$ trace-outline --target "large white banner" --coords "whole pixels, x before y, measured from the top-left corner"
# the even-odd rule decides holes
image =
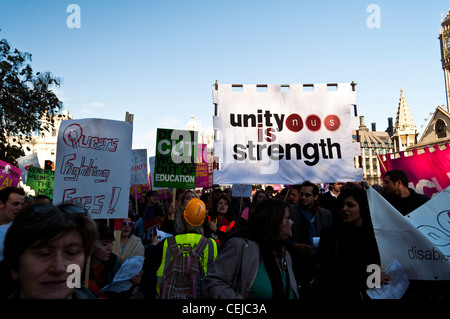
[[[442,252],[443,256],[450,260],[450,186],[445,189],[436,195],[430,200],[406,216],[410,222]],[[416,256],[419,258],[428,258],[425,254]],[[436,252],[432,257],[437,256]]]
[[[216,139],[214,145],[214,156],[219,159],[219,169],[214,171],[214,184],[295,184],[308,180],[314,183],[344,181],[363,181],[362,169],[355,168],[353,157],[360,154],[360,145],[352,141],[352,130],[358,129],[358,119],[350,113],[356,101],[356,95],[349,83],[337,85],[337,90],[329,91],[326,84],[316,84],[313,91],[304,91],[303,85],[290,85],[289,92],[281,92],[281,85],[267,85],[267,92],[258,92],[256,85],[244,85],[241,92],[235,92],[231,85],[219,85],[217,90],[213,90],[213,100],[218,106],[219,114],[213,118]]]
[[[367,192],[373,225],[381,259],[381,268],[386,269],[395,259],[401,264],[410,280],[450,280],[450,264],[448,256],[426,236],[413,225],[408,217],[402,215],[373,188],[369,188]],[[436,200],[433,197],[426,205],[428,206],[430,202]],[[424,206],[411,213],[413,214]]]
[[[128,210],[132,149],[132,124],[128,122],[117,121],[102,119],[81,119],[79,120],[67,120],[62,122],[58,133],[53,202],[57,204],[69,202],[79,204],[87,209],[92,218],[98,219],[109,218],[127,218]]]

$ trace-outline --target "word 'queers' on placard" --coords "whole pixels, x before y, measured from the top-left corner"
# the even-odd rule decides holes
[[[117,144],[120,140],[117,138],[109,138],[94,136],[87,136],[83,134],[83,130],[80,124],[75,123],[66,127],[63,133],[63,140],[65,144],[73,148],[87,148],[95,150],[114,152],[117,150]]]

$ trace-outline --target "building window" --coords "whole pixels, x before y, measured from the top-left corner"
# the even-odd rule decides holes
[[[435,126],[435,130],[437,137],[438,138],[445,138],[447,135],[445,122],[441,119],[438,119]]]

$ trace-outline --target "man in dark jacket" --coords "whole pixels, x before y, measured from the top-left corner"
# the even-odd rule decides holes
[[[386,172],[385,177],[385,181],[384,185],[387,193],[385,197],[388,202],[394,207],[404,216],[408,214],[425,203],[430,199],[428,196],[422,194],[416,193],[414,189],[408,187],[408,178],[405,172],[401,170],[391,170]]]
[[[329,186],[329,191],[321,194],[320,193],[318,201],[319,203],[319,207],[325,208],[326,209],[332,212],[334,219],[338,214],[337,201],[337,197],[338,197],[341,191],[343,184],[343,183],[336,182],[334,183],[330,183]]]
[[[318,272],[318,258],[317,251],[318,243],[322,230],[331,226],[333,221],[331,212],[323,208],[318,206],[319,190],[316,184],[306,181],[299,186],[299,203],[291,205],[293,214],[292,219],[294,223],[292,227],[292,237],[286,240],[286,246],[292,256],[294,272],[297,283],[301,286],[300,293],[300,299],[310,298],[314,300],[315,288],[317,284],[316,279]]]

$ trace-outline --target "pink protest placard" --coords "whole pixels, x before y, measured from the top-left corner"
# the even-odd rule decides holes
[[[438,193],[450,185],[450,147],[447,142],[442,150],[436,145],[433,152],[428,146],[424,148],[425,153],[419,154],[417,149],[413,150],[413,155],[407,157],[402,151],[399,158],[392,158],[388,153],[387,156],[382,156],[380,165],[384,177],[385,172],[394,169],[401,169],[407,174],[409,181],[409,187],[414,188],[416,192],[424,194],[430,197],[434,194]]]
[[[22,172],[22,170],[6,162],[0,160],[0,189],[1,189],[12,186],[13,187],[17,187],[20,181],[20,177]]]
[[[197,159],[196,178],[196,182],[195,186],[201,188],[207,188],[212,186],[210,183],[208,163],[207,144],[198,144]]]
[[[134,185],[130,187],[130,196],[138,200],[143,199],[145,195],[145,193],[151,189],[151,187],[149,183],[145,184]]]

